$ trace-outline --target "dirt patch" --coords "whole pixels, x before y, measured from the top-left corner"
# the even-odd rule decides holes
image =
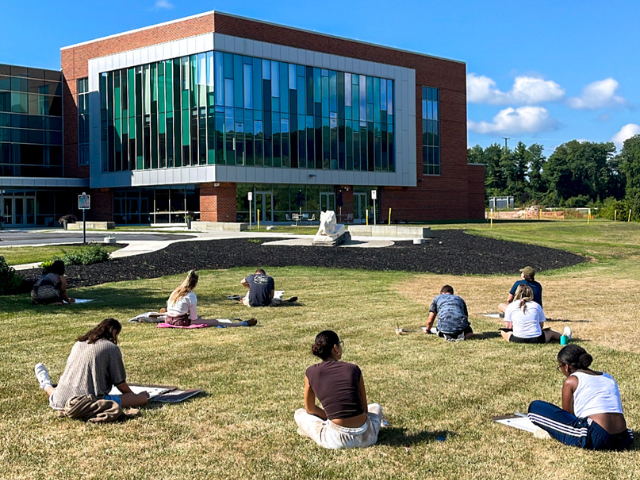
[[[247,240],[243,239],[179,242],[157,252],[122,258],[99,264],[84,266],[71,266],[67,268],[69,288],[82,287],[120,281],[152,278],[183,273],[191,269],[212,269],[298,266],[382,270],[394,270],[458,275],[471,274],[517,274],[519,269],[528,264],[541,271],[571,266],[586,261],[584,257],[560,250],[469,235],[459,230],[443,230],[434,232],[434,237],[422,245],[414,245],[409,241],[402,241],[389,248],[344,248],[261,245],[274,239]],[[20,272],[27,280],[35,281],[41,273],[40,268]]]

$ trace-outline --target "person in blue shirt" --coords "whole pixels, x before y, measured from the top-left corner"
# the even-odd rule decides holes
[[[455,341],[469,339],[474,335],[468,319],[468,311],[465,301],[460,297],[454,294],[454,289],[449,285],[443,286],[439,295],[435,297],[431,304],[428,317],[427,324],[423,329],[427,334],[435,334],[450,341]],[[437,328],[433,327],[436,315],[438,319]]]
[[[517,288],[521,285],[527,285],[532,289],[533,295],[533,301],[537,303],[542,307],[542,286],[535,279],[536,272],[534,268],[527,266],[520,270],[522,278],[514,283],[510,291],[506,302],[499,304],[498,308],[500,312],[504,313],[507,307],[514,299]]]

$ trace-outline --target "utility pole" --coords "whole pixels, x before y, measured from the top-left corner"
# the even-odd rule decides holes
[[[511,138],[509,137],[502,137],[505,141],[505,150],[508,150],[508,140]]]

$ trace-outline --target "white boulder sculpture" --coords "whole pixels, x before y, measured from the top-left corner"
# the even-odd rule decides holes
[[[325,212],[321,212],[319,229],[313,240],[313,245],[317,245],[334,246],[339,245],[350,239],[350,235],[342,224],[337,224],[335,212],[333,211],[327,211]]]

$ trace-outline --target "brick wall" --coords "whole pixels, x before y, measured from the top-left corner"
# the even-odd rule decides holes
[[[106,188],[95,189],[88,192],[91,196],[91,209],[87,211],[86,217],[88,221],[113,221],[113,190]]]
[[[221,222],[236,222],[236,183],[220,183],[217,187],[212,183],[205,183],[200,185],[200,220],[204,221]]]
[[[468,194],[469,198],[468,202],[469,208],[469,218],[477,219],[478,218],[484,218],[485,210],[485,169],[484,165],[479,165],[474,164],[468,165],[469,175],[469,187]]]

